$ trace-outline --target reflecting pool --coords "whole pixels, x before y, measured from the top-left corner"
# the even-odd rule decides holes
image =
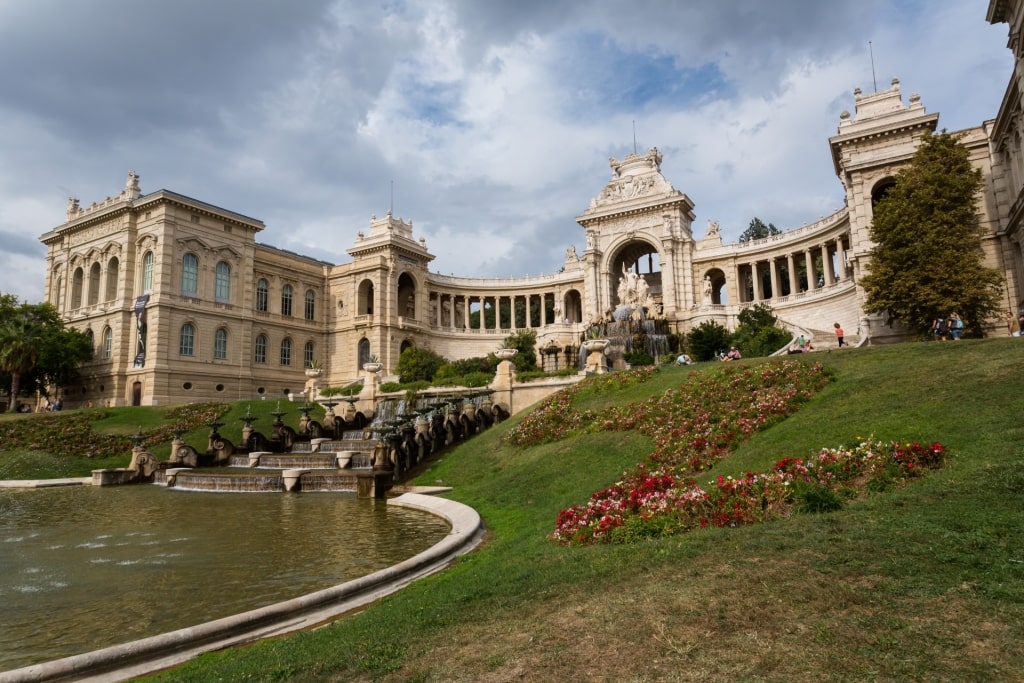
[[[173,490],[158,486],[78,487],[0,491],[0,671],[89,651],[224,617],[336,585],[397,563],[432,546],[449,532],[448,523],[435,516],[344,493],[280,493],[222,494]]]

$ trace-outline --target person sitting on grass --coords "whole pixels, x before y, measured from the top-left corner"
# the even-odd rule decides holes
[[[733,346],[730,350],[729,353],[724,356],[722,360],[727,362],[729,361],[740,360],[742,357],[737,347]]]
[[[676,360],[676,365],[692,365],[692,359],[688,355],[684,353],[679,355]]]

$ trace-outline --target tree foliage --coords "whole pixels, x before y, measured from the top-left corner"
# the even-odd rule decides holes
[[[876,245],[870,263],[870,272],[859,279],[866,292],[866,310],[870,313],[884,313],[921,333],[926,333],[934,319],[958,311],[970,331],[980,335],[982,323],[993,316],[999,308],[1001,277],[996,269],[985,267],[981,243],[983,233],[976,208],[977,197],[983,186],[981,171],[972,165],[967,150],[959,142],[958,137],[944,132],[924,135],[911,163],[896,173],[894,187],[875,206],[870,235]]]
[[[448,362],[445,358],[430,350],[416,347],[408,347],[401,353],[396,368],[400,383],[405,384],[418,381],[431,381],[439,369]]]
[[[708,361],[714,359],[719,351],[725,350],[729,345],[729,333],[726,328],[714,321],[709,320],[702,323],[689,332],[687,349],[695,361]]]
[[[744,309],[738,316],[739,325],[731,337],[732,345],[737,346],[743,356],[748,357],[768,356],[786,344],[790,338],[790,334],[776,326],[777,319],[769,305],[765,304],[757,304],[752,307]]]
[[[37,304],[19,303],[16,295],[0,294],[0,378],[9,389],[13,409],[23,388],[54,384],[61,386],[77,381],[78,366],[92,356],[92,344],[89,338],[77,330],[65,328],[55,308],[45,303]]]
[[[756,216],[750,223],[747,229],[740,235],[738,242],[745,242],[768,237],[782,233],[773,223],[766,224],[758,218]]]
[[[505,337],[503,344],[504,348],[517,348],[517,354],[511,358],[517,372],[524,372],[537,369],[536,341],[538,337],[535,330],[524,330]]]

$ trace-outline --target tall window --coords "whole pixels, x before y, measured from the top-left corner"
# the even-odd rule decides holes
[[[223,261],[219,261],[216,265],[215,282],[215,300],[222,302],[228,302],[230,299],[230,268],[229,264]]]
[[[93,263],[90,270],[90,275],[88,295],[88,301],[89,305],[95,305],[99,299],[100,279],[101,269],[99,263]]]
[[[181,328],[179,346],[179,353],[183,356],[190,356],[194,355],[194,347],[195,329],[192,324],[186,323]]]
[[[304,346],[303,356],[304,368],[311,368],[314,358],[314,345],[312,341],[307,341]]]
[[[153,287],[154,255],[152,251],[149,251],[144,254],[143,261],[142,289],[144,293],[151,292]]]
[[[291,317],[292,313],[293,290],[291,286],[286,284],[282,287],[281,304],[281,315]]]
[[[305,292],[305,319],[311,321],[315,319],[315,293],[311,288]]]
[[[80,308],[82,304],[82,294],[84,275],[83,269],[80,267],[75,270],[73,277],[71,300],[71,308],[76,309]]]
[[[181,284],[182,294],[186,296],[196,296],[198,291],[198,258],[193,254],[184,254],[182,265],[182,282]]]
[[[214,359],[221,360],[226,360],[227,356],[228,332],[223,328],[218,328],[215,333],[214,355]]]
[[[269,290],[268,282],[266,279],[260,278],[257,283],[256,290],[256,310],[262,312],[268,312]]]
[[[119,275],[119,261],[115,256],[108,261],[106,277],[106,290],[104,300],[109,301],[115,300],[117,296],[117,290]]]
[[[254,359],[256,363],[266,363],[267,357],[267,337],[261,333],[255,340],[255,350]]]
[[[112,329],[108,326],[103,329],[102,343],[103,347],[102,352],[102,357],[109,360],[112,356]]]
[[[291,364],[292,341],[288,338],[287,338],[282,341],[280,349],[280,364],[286,366]]]

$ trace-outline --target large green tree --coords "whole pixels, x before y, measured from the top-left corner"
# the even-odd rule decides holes
[[[761,239],[782,233],[777,227],[770,223],[766,224],[760,219],[755,217],[750,223],[747,229],[742,233],[738,239],[739,242],[745,242],[758,239]]]
[[[49,384],[63,385],[76,381],[78,366],[92,356],[92,342],[87,336],[76,330],[65,328],[56,310],[49,304],[19,303],[17,297],[9,294],[0,294],[0,372],[9,387],[12,410],[16,405],[18,396],[24,386],[35,386],[37,382],[45,386]]]
[[[968,153],[956,136],[944,132],[924,135],[910,165],[897,172],[894,186],[875,205],[870,235],[876,246],[872,254],[868,274],[859,279],[866,292],[866,310],[871,313],[887,312],[890,317],[922,333],[928,332],[934,318],[958,312],[971,332],[980,334],[982,323],[998,312],[1002,279],[997,270],[985,266],[981,243],[983,233],[976,207],[976,200],[983,186],[981,171],[972,165]]]

